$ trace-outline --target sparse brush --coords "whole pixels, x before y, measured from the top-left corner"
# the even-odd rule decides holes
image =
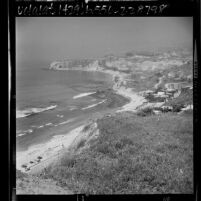
[[[86,139],[81,139],[78,143],[76,147],[76,150],[78,150],[84,146],[86,141]]]
[[[72,156],[66,156],[68,157],[63,157],[61,160],[61,168],[62,166],[65,167],[73,167],[75,165],[76,161],[74,157]]]
[[[26,175],[28,174],[21,172],[23,171],[17,170],[16,173],[16,179],[22,179],[28,176]]]
[[[147,107],[145,108],[144,108],[138,111],[137,114],[139,116],[146,116],[154,114],[153,112],[153,108]]]
[[[90,128],[91,124],[89,124],[85,126],[82,131],[85,132],[87,132]]]

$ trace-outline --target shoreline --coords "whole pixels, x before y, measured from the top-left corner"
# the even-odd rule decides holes
[[[142,105],[142,104],[147,102],[145,98],[142,96],[138,94],[140,93],[134,92],[132,88],[127,88],[126,85],[127,85],[126,78],[128,75],[124,73],[117,72],[117,71],[108,70],[102,71],[104,70],[100,70],[100,72],[110,74],[112,77],[114,83],[113,88],[113,89],[117,95],[118,94],[124,97],[129,99],[129,103],[125,104],[121,109],[116,112],[120,112],[129,111],[135,112],[138,107]],[[116,84],[115,79],[115,78],[119,79],[119,80]]]
[[[92,67],[87,68],[83,69],[77,68],[75,66],[75,69],[61,68],[51,68],[48,70],[65,71],[77,71],[96,72],[100,72],[111,76],[112,78],[113,85],[112,88],[116,94],[118,94],[130,100],[130,102],[124,105],[121,110],[120,110],[117,112],[130,111],[135,112],[136,109],[140,106],[146,102],[147,102],[145,98],[138,93],[133,91],[133,89],[131,88],[127,88],[126,85],[127,85],[126,78],[129,75],[127,74],[122,72],[105,69],[101,67],[95,67],[95,69]],[[116,77],[118,81],[117,82],[115,81]]]
[[[31,170],[46,163],[46,164],[50,162],[52,158],[58,157],[58,156],[62,151],[70,146],[78,135],[80,134],[85,125],[85,124],[82,125],[70,131],[69,133],[61,135],[54,136],[52,139],[45,143],[31,146],[28,150],[20,152],[17,152],[16,155],[18,156],[16,160],[16,169],[27,173],[31,172]],[[26,165],[27,167],[27,171],[25,170],[26,168],[23,168],[22,165]]]
[[[40,171],[59,158],[59,155],[70,148],[74,143],[77,137],[81,136],[83,128],[87,125],[86,121],[89,123],[89,118],[83,122],[82,125],[73,129],[69,132],[65,134],[53,136],[53,138],[45,143],[31,146],[28,150],[21,152],[17,152],[16,163],[16,169],[29,174],[33,174]],[[134,92],[132,88],[126,88],[126,83],[125,79],[127,74],[115,71],[109,70],[99,70],[101,69],[93,70],[89,70],[84,69],[83,71],[89,71],[89,72],[93,71],[100,72],[108,74],[112,76],[113,85],[112,88],[116,94],[120,95],[130,100],[129,102],[122,106],[121,105],[121,109],[116,110],[116,112],[120,112],[129,111],[135,112],[137,108],[145,102],[146,102],[145,98],[139,95],[138,93]],[[119,80],[116,83],[115,79]],[[22,167],[24,164],[24,168]]]

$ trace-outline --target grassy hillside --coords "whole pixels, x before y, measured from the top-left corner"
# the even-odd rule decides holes
[[[171,113],[163,114],[159,116],[155,116],[151,115],[146,117],[140,117],[130,113],[122,113],[111,117],[108,117],[98,120],[98,127],[100,131],[99,137],[90,142],[90,147],[83,150],[80,154],[72,153],[65,154],[59,163],[52,165],[42,172],[43,178],[50,178],[56,181],[58,185],[69,189],[76,193],[102,194],[147,193],[193,193],[193,127],[192,114],[179,115]],[[79,145],[78,149],[85,146],[84,142]]]

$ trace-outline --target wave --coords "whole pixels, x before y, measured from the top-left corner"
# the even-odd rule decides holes
[[[63,118],[65,116],[63,115],[55,115],[58,117]]]
[[[73,97],[73,99],[77,99],[80,98],[91,95],[92,94],[97,93],[95,92],[89,92],[87,93],[82,93],[77,95]]]
[[[20,136],[26,135],[26,133],[22,133],[18,135],[16,136],[18,137],[22,137]]]
[[[68,110],[72,111],[77,109],[77,107],[75,106],[70,106],[70,109]]]
[[[51,110],[57,107],[57,105],[51,105],[51,106],[44,108],[31,108],[24,110],[17,110],[16,113],[16,118],[21,118],[29,116],[35,114],[43,112],[49,110]]]
[[[42,128],[46,125],[41,125],[36,128]]]
[[[51,126],[53,124],[51,122],[49,123],[44,124],[47,126]]]
[[[30,129],[22,131],[19,133],[19,131],[16,133],[18,133],[17,137],[20,137],[33,132],[33,129]]]
[[[96,106],[105,102],[106,100],[106,99],[102,101],[95,104],[90,105],[81,109],[82,110],[84,110],[95,107]]]

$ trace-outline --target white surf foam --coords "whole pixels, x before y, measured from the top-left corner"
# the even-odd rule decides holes
[[[82,93],[77,95],[73,97],[73,99],[77,99],[80,98],[91,95],[92,94],[97,93],[95,92],[89,92],[87,93]]]
[[[84,110],[95,107],[96,106],[105,102],[106,100],[106,99],[102,101],[95,104],[90,105],[81,109],[82,110]]]
[[[36,128],[43,128],[45,126],[43,125],[39,126]]]
[[[17,131],[18,136],[17,134],[17,137],[20,137],[33,132],[33,129],[27,129],[29,130],[20,131],[22,132],[18,134],[18,132]]]
[[[57,105],[51,105],[51,106],[44,108],[31,108],[24,110],[17,110],[16,113],[16,118],[21,118],[26,117],[30,115],[39,113],[49,110],[51,110],[57,107]]]
[[[47,123],[44,125],[48,126],[52,125],[52,123]]]
[[[58,117],[63,118],[65,116],[63,115],[55,115]]]
[[[18,137],[22,137],[20,136],[26,135],[26,133],[22,133],[18,135],[16,136]]]
[[[71,106],[69,110],[72,111],[77,109],[77,107],[75,106]]]

